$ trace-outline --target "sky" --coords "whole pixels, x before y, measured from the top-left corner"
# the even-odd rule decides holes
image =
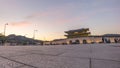
[[[5,24],[8,23],[8,24],[6,27],[6,35],[12,34],[21,35],[31,38],[33,37],[34,30],[38,30],[35,33],[35,39],[46,40],[50,40],[62,38],[66,38],[63,36],[65,35],[64,31],[68,31],[68,30],[84,28],[89,28],[92,35],[112,34],[120,34],[119,25],[120,27],[120,0],[0,0],[0,33],[3,33]]]

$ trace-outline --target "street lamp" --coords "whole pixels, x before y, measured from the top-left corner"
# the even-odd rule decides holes
[[[4,37],[6,32],[6,27],[8,24],[7,22],[4,26]]]
[[[39,31],[38,30],[34,30],[33,35],[33,39],[35,39],[35,32]]]
[[[7,22],[4,26],[4,38],[5,36],[6,31],[6,27],[8,24]],[[6,42],[6,41],[5,39],[4,42],[4,46]]]

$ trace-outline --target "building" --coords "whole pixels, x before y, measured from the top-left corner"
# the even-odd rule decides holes
[[[64,32],[68,34],[66,35],[64,35],[68,38],[75,38],[88,36],[90,35],[89,28],[81,28],[83,29],[79,29],[66,31]]]
[[[81,28],[83,29],[72,30],[66,31],[64,32],[68,34],[64,36],[68,37],[65,39],[57,39],[52,41],[48,41],[43,43],[44,45],[48,44],[46,45],[63,45],[66,44],[64,45],[75,44],[90,44],[99,43],[97,44],[104,43],[120,43],[120,34],[111,34],[99,35],[95,35],[93,36],[92,34],[91,36],[88,28]]]
[[[87,36],[89,37],[84,37],[72,38],[60,40],[48,41],[47,41],[42,44],[47,45],[63,45],[76,44],[90,44],[99,43],[97,44],[104,43],[120,43],[120,36]]]

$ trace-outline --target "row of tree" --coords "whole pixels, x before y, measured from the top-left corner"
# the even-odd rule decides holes
[[[42,44],[42,41],[40,40],[35,40],[31,38],[28,38],[24,36],[12,34],[7,36],[5,36],[1,34],[0,35],[0,44],[2,45],[6,43],[10,43],[10,45],[14,44],[19,45],[29,45]]]

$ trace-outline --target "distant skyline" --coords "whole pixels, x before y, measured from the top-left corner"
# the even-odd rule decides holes
[[[93,35],[112,34],[120,34],[119,25],[120,27],[120,0],[0,0],[0,33],[3,33],[4,31],[4,27],[5,23],[8,23],[6,30],[6,35],[12,34],[21,35],[31,38],[33,37],[33,32],[34,30],[38,30],[36,33],[36,39],[45,40],[51,40],[59,38],[65,38],[64,35],[65,35],[64,31],[75,29],[84,28],[89,28],[92,34]]]

